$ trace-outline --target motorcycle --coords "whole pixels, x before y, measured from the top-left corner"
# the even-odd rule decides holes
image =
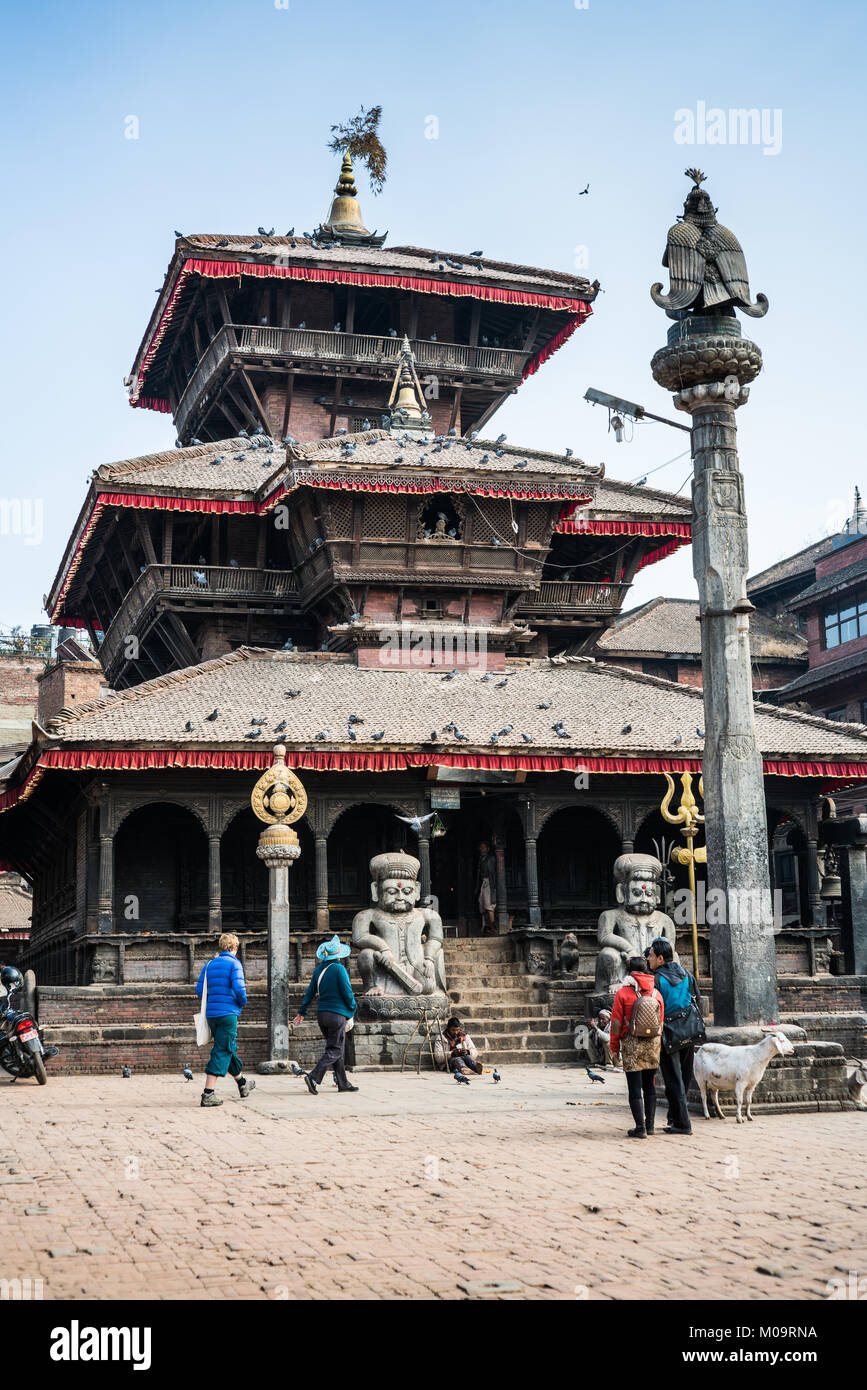
[[[46,1085],[48,1078],[44,1063],[45,1059],[56,1056],[58,1051],[56,1047],[47,1048],[43,1045],[38,1027],[31,1012],[11,1008],[12,996],[23,986],[19,979],[0,1001],[0,1066],[16,1081],[20,1078],[29,1078],[35,1076],[39,1085]]]

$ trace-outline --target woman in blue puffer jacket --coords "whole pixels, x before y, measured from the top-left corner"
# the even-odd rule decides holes
[[[205,1086],[200,1102],[202,1107],[220,1106],[223,1102],[214,1093],[214,1080],[229,1073],[237,1082],[240,1098],[246,1098],[257,1083],[244,1077],[241,1059],[237,1051],[237,1028],[239,1015],[247,1000],[244,971],[237,957],[239,938],[233,934],[225,933],[219,937],[218,948],[219,954],[205,965],[196,984],[196,993],[201,1000],[205,979],[207,978],[206,1016],[213,1039],[213,1044],[206,1070]]]

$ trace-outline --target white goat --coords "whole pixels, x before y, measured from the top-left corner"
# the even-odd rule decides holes
[[[694,1076],[700,1091],[705,1119],[710,1119],[706,1094],[710,1092],[716,1113],[721,1118],[725,1118],[719,1102],[719,1091],[734,1091],[737,1107],[737,1123],[743,1122],[742,1106],[745,1101],[746,1118],[752,1121],[751,1102],[754,1090],[761,1080],[770,1061],[775,1054],[786,1055],[794,1052],[793,1044],[783,1033],[774,1033],[751,1045],[731,1046],[713,1043],[704,1044],[696,1052],[694,1064]]]

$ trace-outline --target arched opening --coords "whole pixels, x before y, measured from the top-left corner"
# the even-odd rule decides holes
[[[404,850],[418,858],[418,837],[393,807],[368,803],[353,807],[343,813],[333,827],[328,840],[328,896],[331,926],[335,931],[344,932],[351,926],[352,917],[370,903],[370,883],[369,860],[376,855],[389,851]]]
[[[508,913],[526,921],[526,889],[523,829],[518,815],[510,812],[505,819],[493,798],[468,795],[467,790],[462,788],[462,804],[459,810],[443,810],[439,814],[446,833],[431,840],[431,885],[444,926],[460,936],[476,936],[482,932],[482,916],[478,904],[479,887],[478,882],[479,846],[484,841],[494,849],[495,839],[503,845]]]
[[[248,806],[237,813],[223,834],[220,847],[222,920],[223,930],[239,933],[267,930],[269,884],[268,869],[255,852],[263,825]],[[312,837],[305,821],[300,821],[294,826],[300,842],[301,854],[289,870],[289,895],[292,925],[295,930],[306,930],[312,925],[312,888],[314,869],[314,850]]]
[[[200,822],[192,812],[178,804],[159,802],[137,808],[121,823],[114,840],[115,929],[120,932],[193,932],[208,930],[208,847],[206,834]]]
[[[771,887],[774,894],[776,924],[784,927],[796,924],[806,925],[811,919],[807,857],[808,847],[803,830],[785,810],[769,807],[768,812],[768,829]]]
[[[592,808],[571,807],[558,810],[546,822],[538,838],[538,864],[540,899],[545,926],[594,927],[601,910],[613,902],[613,863],[621,851],[620,838],[610,821],[600,812]]]

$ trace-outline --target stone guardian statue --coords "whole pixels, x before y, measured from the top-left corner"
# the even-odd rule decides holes
[[[445,1014],[449,1008],[444,968],[442,920],[432,908],[418,907],[421,889],[418,879],[420,862],[405,852],[390,852],[376,856],[370,861],[372,905],[355,915],[352,928],[352,942],[358,953],[358,968],[365,986],[359,1011],[370,1018],[417,1018],[424,1009],[430,1014]]]
[[[626,961],[630,956],[642,954],[651,941],[658,937],[667,938],[675,949],[675,926],[671,918],[659,909],[663,868],[659,860],[652,855],[632,853],[621,855],[614,863],[615,893],[618,906],[602,912],[599,918],[597,936],[599,947],[595,971],[595,994],[613,994],[626,976]]]

